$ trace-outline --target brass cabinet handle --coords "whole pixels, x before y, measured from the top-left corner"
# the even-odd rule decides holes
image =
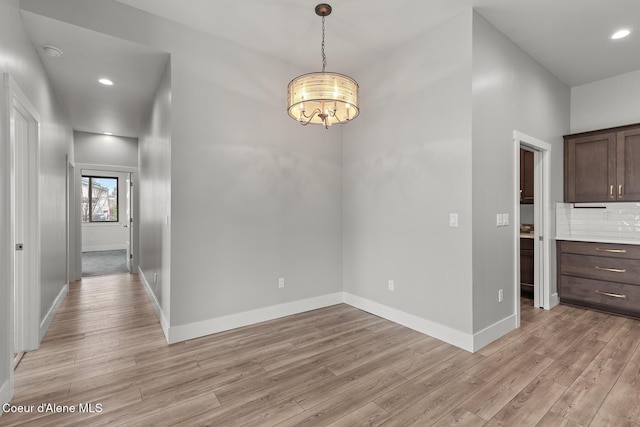
[[[617,273],[626,273],[627,270],[625,269],[618,269],[595,266],[595,268],[596,270],[612,272]]]
[[[620,294],[605,292],[597,290],[595,290],[595,293],[601,295],[607,296],[615,298],[625,299],[626,297],[626,295],[622,294]]]
[[[610,199],[614,199],[614,185],[610,185],[609,197]]]
[[[614,249],[600,248],[596,247],[596,251],[611,253],[620,253],[625,254],[627,253],[626,249]]]
[[[623,185],[621,184],[619,185],[618,186],[618,198],[622,199],[623,197]]]

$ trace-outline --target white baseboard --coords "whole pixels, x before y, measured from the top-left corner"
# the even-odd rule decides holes
[[[168,341],[170,344],[224,331],[250,325],[312,310],[326,307],[344,302],[342,292],[295,301],[235,314],[220,317],[207,320],[169,328],[169,337]]]
[[[145,290],[152,304],[154,310],[158,318],[166,340],[169,342],[169,323],[153,291],[150,286],[142,269],[138,265],[138,272],[139,276],[142,280]]]
[[[11,379],[7,379],[2,385],[0,388],[0,405],[10,402],[13,396],[13,390],[12,383]],[[0,408],[0,416],[1,418],[3,412]]]
[[[491,325],[479,332],[474,334],[473,339],[473,352],[477,351],[483,347],[503,336],[516,328],[516,315],[514,314]]]
[[[63,287],[57,296],[54,302],[47,313],[47,314],[41,322],[39,329],[39,334],[38,347],[49,327],[62,303],[68,294],[69,286],[67,282]]]
[[[84,245],[82,248],[82,252],[94,252],[99,251],[122,250],[126,250],[128,246],[117,243],[119,244],[113,244],[91,245]]]
[[[559,297],[558,293],[555,293],[550,296],[550,305],[549,309],[551,309],[559,304]]]
[[[471,335],[463,332],[428,320],[357,296],[345,292],[345,303],[357,308],[363,310],[412,329],[443,341],[468,351],[472,352],[474,347],[473,342],[475,338]]]

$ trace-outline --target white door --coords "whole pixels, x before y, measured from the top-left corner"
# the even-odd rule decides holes
[[[130,172],[126,181],[126,220],[127,224],[124,226],[128,228],[127,246],[126,244],[126,260],[127,270],[132,274],[133,240],[133,224],[132,217],[133,219],[132,206],[132,175]]]
[[[8,91],[9,107],[9,157],[10,223],[9,243],[10,255],[9,265],[10,271],[9,275],[11,287],[11,330],[14,360],[14,365],[24,351],[37,349],[39,345],[40,285],[40,236],[38,192],[39,188],[39,115],[28,99],[9,75],[5,73],[4,78],[5,87]]]
[[[12,184],[14,195],[13,215],[14,221],[13,227],[14,257],[14,274],[13,278],[14,292],[14,357],[18,356],[26,350],[25,339],[25,325],[24,318],[26,301],[25,296],[26,284],[29,280],[29,274],[27,266],[28,254],[31,248],[24,242],[28,242],[28,228],[25,220],[28,209],[28,199],[27,195],[29,171],[28,156],[29,121],[19,109],[15,109],[13,126],[14,134],[13,161],[14,179]]]

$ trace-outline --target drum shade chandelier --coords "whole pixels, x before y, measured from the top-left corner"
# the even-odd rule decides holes
[[[289,116],[303,125],[318,124],[328,127],[335,123],[344,124],[354,119],[359,115],[358,96],[358,84],[354,79],[342,74],[325,71],[327,62],[325,52],[325,17],[331,13],[332,9],[330,5],[322,3],[315,6],[315,13],[322,18],[322,43],[321,47],[322,61],[322,72],[315,72],[302,75],[295,78],[288,85],[287,107]]]

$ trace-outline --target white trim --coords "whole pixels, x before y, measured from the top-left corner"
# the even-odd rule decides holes
[[[514,314],[501,320],[474,334],[473,339],[473,352],[477,351],[483,347],[500,338],[516,328],[516,315]]]
[[[428,320],[384,305],[373,301],[344,292],[344,302],[354,307],[373,314],[443,341],[468,351],[474,351],[474,336],[463,332]]]
[[[138,266],[138,274],[144,284],[144,288],[149,298],[155,313],[161,325],[162,330],[165,336],[165,338],[169,343],[169,330],[170,326],[160,305],[155,295],[150,286],[142,269]]]
[[[344,299],[342,291],[337,293],[290,302],[220,317],[169,328],[169,334],[168,343],[170,344],[216,333],[271,320],[312,310],[326,307],[342,303]]]
[[[515,184],[519,181],[520,167],[519,150],[520,146],[530,147],[539,153],[543,188],[536,188],[535,197],[541,202],[535,209],[535,214],[539,219],[541,215],[542,231],[539,226],[534,229],[534,239],[539,242],[539,236],[543,235],[543,240],[539,247],[542,254],[537,262],[543,262],[541,282],[544,288],[540,289],[542,296],[542,307],[548,310],[553,307],[551,295],[550,258],[550,246],[552,238],[550,231],[551,217],[550,213],[551,205],[550,198],[551,144],[517,131],[513,131],[514,147],[514,225],[514,248],[520,248],[520,235],[519,231],[520,215],[519,190]],[[514,284],[515,290],[514,295],[515,319],[516,327],[520,327],[520,255],[518,249],[514,253]]]
[[[39,335],[39,341],[42,341],[43,338],[50,325],[53,320],[55,315],[59,309],[66,296],[68,295],[69,285],[66,283],[59,293],[47,314],[40,324]]]
[[[13,390],[12,378],[11,378],[6,381],[2,385],[0,388],[0,405],[10,402],[13,396],[12,390]],[[0,416],[1,418],[3,412],[0,408]]]
[[[550,296],[550,308],[552,308],[558,305],[559,303],[559,294],[556,292]]]
[[[40,301],[41,287],[41,274],[40,267],[41,249],[40,200],[39,196],[40,182],[40,146],[41,142],[40,117],[38,112],[28,98],[13,79],[9,73],[4,73],[4,84],[7,91],[6,102],[7,110],[10,159],[13,158],[15,147],[15,113],[16,109],[22,110],[22,114],[29,116],[29,125],[33,127],[33,140],[30,136],[26,152],[30,168],[27,193],[29,208],[29,212],[26,225],[29,231],[28,240],[24,242],[29,248],[27,262],[28,278],[25,282],[24,293],[24,307],[15,307],[15,304],[11,304],[10,336],[12,349],[15,343],[14,310],[20,310],[18,315],[24,319],[24,335],[22,341],[23,350],[36,350],[39,346]],[[10,301],[13,301],[15,252],[14,248],[16,243],[14,235],[10,232],[9,243],[9,254]],[[15,201],[15,167],[12,160],[10,160],[10,203],[13,207]],[[14,212],[11,208],[10,217],[10,230],[14,230]]]

